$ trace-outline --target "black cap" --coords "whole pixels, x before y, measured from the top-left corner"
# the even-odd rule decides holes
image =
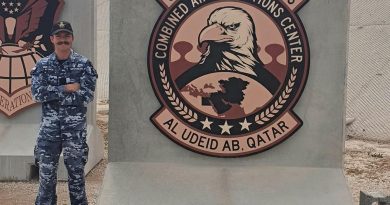
[[[69,33],[73,35],[73,31],[72,27],[70,23],[65,21],[60,21],[53,25],[51,32],[51,35],[54,35],[60,32],[65,32]]]

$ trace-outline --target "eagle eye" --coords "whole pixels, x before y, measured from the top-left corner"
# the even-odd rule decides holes
[[[228,29],[231,30],[237,30],[237,29],[240,25],[240,23],[235,23],[237,24],[232,24],[227,26]]]

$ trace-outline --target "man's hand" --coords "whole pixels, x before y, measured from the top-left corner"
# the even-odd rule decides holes
[[[80,88],[80,84],[78,83],[73,83],[71,84],[66,84],[65,87],[65,92],[75,92],[79,90]]]

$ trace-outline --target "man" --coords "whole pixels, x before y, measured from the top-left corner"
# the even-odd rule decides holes
[[[97,76],[96,72],[91,63],[88,59],[76,53],[71,49],[74,38],[72,28],[69,22],[61,21],[53,26],[50,39],[54,46],[54,53],[38,61],[35,68],[31,71],[32,81],[32,93],[35,100],[42,103],[42,115],[35,156],[39,166],[39,192],[36,199],[36,204],[56,204],[57,198],[56,193],[57,171],[58,163],[61,151],[63,150],[64,162],[68,172],[68,180],[71,205],[76,205],[87,204],[87,199],[85,189],[84,167],[87,161],[88,155],[88,147],[86,143],[86,118],[87,104],[93,100],[94,93]]]

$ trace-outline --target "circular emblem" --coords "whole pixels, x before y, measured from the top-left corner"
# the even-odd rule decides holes
[[[161,4],[167,8],[155,26],[149,47],[148,63],[150,77],[155,93],[163,107],[151,117],[152,122],[166,135],[172,140],[190,150],[207,155],[222,157],[235,157],[248,155],[268,149],[288,138],[301,126],[302,122],[292,110],[303,90],[307,78],[309,66],[309,47],[304,29],[296,13],[305,1],[278,0],[260,1],[188,1],[180,0],[170,4],[162,0]]]
[[[48,55],[53,52],[53,47],[50,41],[50,29],[54,22],[58,20],[64,4],[64,0],[60,0],[46,1],[42,0],[30,1],[24,0],[20,1],[8,0],[2,0],[0,3],[0,93],[0,112],[9,118],[27,108],[36,104],[32,97],[31,88],[31,77],[30,73],[36,62],[44,56]]]
[[[31,68],[26,66],[35,65],[36,61],[43,57],[40,53],[29,50],[24,50],[17,45],[4,45],[0,48],[4,51],[0,53],[0,68],[2,68],[0,74],[0,91],[11,94],[29,86],[31,79],[30,72]]]

